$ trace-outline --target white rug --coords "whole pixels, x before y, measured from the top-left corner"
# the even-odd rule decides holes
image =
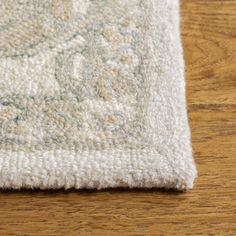
[[[146,187],[171,188],[181,190],[192,188],[196,172],[191,150],[190,135],[186,111],[184,71],[184,65],[179,30],[179,0],[31,0],[0,0],[0,188],[77,188]]]

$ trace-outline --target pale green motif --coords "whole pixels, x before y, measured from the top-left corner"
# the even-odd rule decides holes
[[[13,150],[23,146],[30,149],[55,148],[96,149],[119,147],[133,148],[137,146],[141,148],[148,144],[148,140],[143,138],[145,131],[145,110],[143,106],[149,96],[146,90],[148,83],[142,76],[145,72],[146,68],[143,62],[147,56],[148,50],[145,44],[145,33],[148,29],[145,19],[145,14],[141,10],[140,4],[144,5],[149,4],[139,0],[125,1],[117,0],[106,1],[72,0],[65,1],[59,0],[18,1],[8,0],[1,3],[0,12],[0,147]]]

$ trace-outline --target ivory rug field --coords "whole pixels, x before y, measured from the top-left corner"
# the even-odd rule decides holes
[[[161,187],[182,190],[192,187],[196,172],[192,155],[189,129],[186,109],[184,71],[184,66],[179,29],[179,0],[31,0],[0,0],[0,188],[90,188],[127,187]]]

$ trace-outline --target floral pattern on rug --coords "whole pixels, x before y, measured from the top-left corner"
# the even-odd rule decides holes
[[[33,1],[21,0],[0,0],[0,122],[0,147],[11,150],[18,149],[23,146],[31,150],[60,148],[67,149],[87,149],[128,148],[143,147],[149,142],[144,138],[145,130],[145,103],[148,98],[148,80],[143,75],[146,71],[145,61],[149,50],[145,44],[145,35],[149,28],[148,19],[146,19],[145,9],[150,8],[150,4],[140,0],[67,0],[38,0]]]

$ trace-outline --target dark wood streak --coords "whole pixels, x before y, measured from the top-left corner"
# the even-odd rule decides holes
[[[193,150],[198,169],[199,175],[194,189],[186,193],[180,193],[150,190],[113,190],[93,192],[89,191],[23,191],[19,192],[1,191],[0,196],[0,235],[116,235],[236,235],[236,229],[236,129],[236,0],[182,0],[181,8],[182,16],[182,32],[186,63],[187,92],[189,116],[192,132]]]

